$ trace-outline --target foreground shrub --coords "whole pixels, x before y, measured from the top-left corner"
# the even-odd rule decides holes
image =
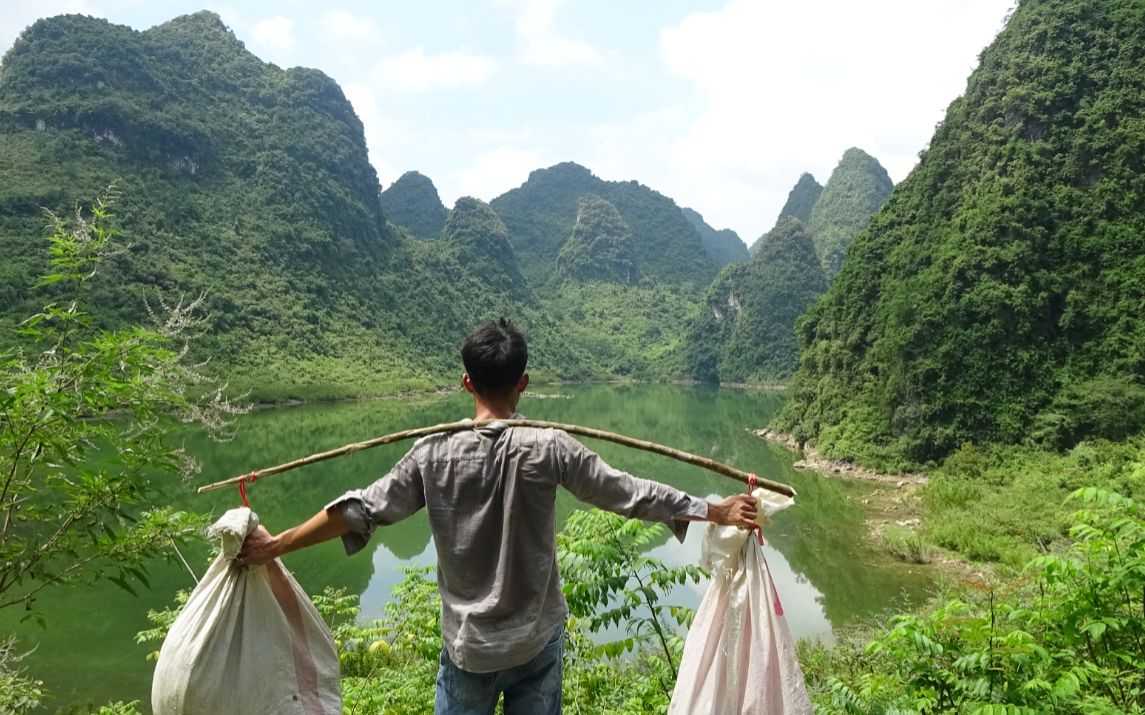
[[[1139,503],[1112,492],[1087,487],[1071,494],[1067,502],[1082,507],[1069,517],[1071,544],[1065,551],[1031,559],[1022,575],[1001,589],[979,584],[960,598],[947,600],[919,615],[895,615],[875,639],[863,646],[852,637],[833,649],[804,646],[805,671],[821,713],[965,713],[969,715],[1000,713],[1145,713],[1145,536],[1145,521]]]

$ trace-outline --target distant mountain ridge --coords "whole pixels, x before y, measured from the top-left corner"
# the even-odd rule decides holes
[[[631,256],[638,274],[652,281],[661,281],[671,285],[691,284],[698,292],[714,277],[718,268],[703,247],[700,235],[672,200],[636,182],[610,182],[599,179],[583,166],[568,162],[532,172],[525,184],[493,199],[489,204],[504,220],[524,274],[534,286],[542,286],[554,277],[558,254],[573,232],[581,200],[596,195],[612,204],[629,227]]]
[[[431,179],[415,171],[408,171],[381,193],[381,203],[387,219],[419,238],[429,238],[437,236],[445,226],[448,214]]]
[[[722,267],[734,262],[745,261],[749,258],[747,247],[737,233],[730,229],[717,230],[706,223],[701,214],[694,210],[686,207],[681,209],[684,214],[700,234],[702,245],[718,266]]]
[[[826,291],[827,283],[807,227],[798,219],[788,216],[780,220],[763,246],[746,264],[738,263],[725,267],[705,295],[705,306],[686,334],[686,363],[693,378],[706,383],[768,382],[785,379],[797,366],[798,350],[794,327],[798,318]]]
[[[796,218],[805,224],[809,223],[813,207],[822,194],[823,188],[809,172],[803,172],[790,192],[776,219],[776,224],[788,217]],[[771,232],[769,231],[755,241],[749,249],[752,255],[760,249]]]
[[[336,83],[314,69],[283,70],[253,57],[213,12],[199,12],[141,32],[79,15],[41,20],[23,34],[0,65],[0,248],[8,259],[0,267],[0,324],[10,326],[52,297],[30,289],[45,266],[41,205],[63,215],[98,196],[115,180],[120,198],[113,210],[131,249],[108,260],[92,285],[95,319],[110,326],[145,321],[148,299],[204,293],[213,326],[195,347],[238,386],[265,398],[361,394],[454,381],[457,345],[474,323],[490,317],[510,316],[529,331],[533,376],[584,379],[624,376],[669,380],[682,374],[676,354],[684,322],[717,269],[698,232],[673,200],[635,182],[603,182],[573,163],[537,171],[526,185],[493,201],[502,213],[475,199],[462,199],[447,213],[429,178],[409,172],[383,193],[367,157],[362,125]],[[600,264],[592,250],[574,273],[558,275],[560,250],[588,238],[590,248],[609,246],[605,233],[574,235],[580,202],[591,195],[612,206],[624,227],[619,262]],[[587,267],[620,266],[609,288]]]
[[[7,259],[0,267],[0,324],[10,326],[52,296],[30,288],[44,267],[42,205],[62,215],[100,195],[115,179],[121,198],[113,210],[131,248],[107,260],[91,290],[96,320],[111,327],[146,320],[146,303],[157,296],[204,295],[214,325],[195,347],[238,385],[266,398],[347,395],[453,382],[457,344],[476,321],[511,316],[529,331],[534,376],[566,379],[627,378],[662,380],[689,377],[688,326],[708,308],[722,261],[745,266],[746,249],[733,231],[715,231],[697,214],[639,182],[604,181],[571,161],[532,172],[525,183],[488,203],[465,197],[447,212],[430,178],[409,171],[383,192],[367,157],[362,125],[337,84],[318,71],[269,65],[248,52],[215,14],[200,11],[142,32],[77,15],[39,21],[22,35],[0,64],[0,243]],[[800,265],[777,247],[775,265],[730,272],[718,280],[751,297],[746,319],[729,328],[739,360],[723,360],[726,379],[760,379],[784,372],[768,351],[776,347],[754,306],[780,313],[806,296],[776,265]],[[792,301],[734,281],[760,277],[799,292]],[[798,213],[818,185],[808,176],[789,202]]]

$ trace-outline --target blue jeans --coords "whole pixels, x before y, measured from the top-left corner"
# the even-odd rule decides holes
[[[563,625],[556,632],[539,654],[525,664],[504,670],[490,673],[471,673],[460,669],[452,662],[444,648],[441,653],[440,666],[436,682],[435,703],[435,715],[493,715],[499,697],[504,693],[504,715],[561,715],[563,661]]]

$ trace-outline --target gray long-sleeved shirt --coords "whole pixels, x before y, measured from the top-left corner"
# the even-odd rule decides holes
[[[614,469],[563,431],[495,425],[423,438],[385,476],[364,489],[348,492],[326,508],[340,508],[352,531],[342,538],[349,555],[364,547],[376,526],[396,523],[426,506],[438,556],[437,578],[442,599],[442,636],[453,663],[470,672],[493,672],[523,664],[536,656],[568,615],[561,588],[555,549],[554,505],[557,486],[562,486],[584,502],[625,516],[666,523],[681,541],[688,525],[681,517],[705,518],[707,503],[667,486]]]

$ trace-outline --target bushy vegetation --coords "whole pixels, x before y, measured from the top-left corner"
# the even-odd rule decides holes
[[[166,438],[181,425],[194,424],[216,436],[225,436],[229,416],[242,411],[201,368],[187,359],[187,343],[203,325],[197,301],[167,307],[157,295],[153,328],[99,329],[86,309],[98,270],[119,247],[109,216],[109,197],[67,219],[50,216],[52,233],[49,238],[51,271],[38,284],[57,298],[18,325],[11,347],[0,356],[0,495],[0,608],[20,608],[26,618],[45,623],[36,596],[48,589],[110,581],[130,592],[147,581],[146,568],[156,558],[172,558],[181,544],[201,531],[202,518],[154,504],[158,479],[194,474],[198,465]],[[23,671],[18,643],[0,641],[0,712],[23,712],[37,706],[43,695],[39,681]]]
[[[44,588],[109,579],[130,590],[132,581],[147,581],[142,570],[148,558],[168,554],[172,544],[193,534],[199,522],[187,514],[151,506],[152,478],[159,473],[191,475],[197,466],[181,450],[167,445],[163,439],[177,424],[198,424],[213,434],[225,430],[227,416],[242,411],[226,399],[222,388],[186,359],[187,343],[202,323],[197,302],[176,305],[156,316],[156,326],[108,332],[94,327],[86,309],[87,289],[100,265],[116,247],[105,201],[98,201],[88,217],[78,211],[70,222],[53,216],[50,242],[53,271],[40,280],[40,287],[53,288],[59,298],[20,324],[15,348],[0,355],[0,466],[0,560],[5,564],[0,579],[0,608],[19,606],[36,618],[35,597]]]
[[[597,196],[591,195],[582,199],[571,235],[558,253],[556,265],[556,274],[559,278],[586,281],[593,280],[626,284],[635,283],[637,276],[630,245],[631,232],[615,206]]]
[[[1135,1],[1088,3],[1070,0],[1022,3],[982,58],[962,97],[954,101],[915,170],[896,190],[866,232],[856,239],[827,297],[813,308],[800,326],[801,363],[792,400],[777,425],[817,444],[826,454],[894,466],[940,461],[963,444],[1015,443],[1032,438],[1057,447],[1088,437],[1117,437],[1140,429],[1140,386],[1145,374],[1145,252],[1145,177],[1140,158],[1145,155],[1145,77],[1129,56],[1145,47],[1145,33]]]
[[[814,693],[818,712],[852,715],[902,713],[1077,713],[1081,715],[1145,712],[1145,517],[1138,502],[1111,492],[1088,487],[1072,493],[1067,504],[1075,511],[1068,517],[1069,547],[1031,559],[1019,576],[999,586],[982,584],[953,598],[941,598],[920,613],[895,616],[873,634],[849,638],[833,648],[803,644],[803,670]]]
[[[1085,486],[1099,487],[1137,499],[1145,498],[1145,435],[1121,442],[1095,441],[1081,443],[1062,455],[1039,448],[992,447],[980,448],[965,444],[936,470],[921,495],[927,516],[921,533],[933,545],[954,551],[971,560],[994,562],[1017,569],[1032,558],[1056,547],[1068,532],[1069,510],[1062,505],[1067,494]]]
[[[1136,500],[1089,486],[1072,492],[1058,507],[1067,512],[1063,539],[1000,583],[974,582],[938,596],[916,613],[892,615],[884,624],[847,631],[833,647],[804,641],[800,646],[802,666],[818,712],[845,715],[905,713],[1139,713],[1145,711],[1145,580],[1145,516]],[[566,634],[564,703],[567,712],[663,713],[677,675],[683,633],[693,614],[664,602],[673,586],[697,580],[701,575],[696,567],[670,568],[642,553],[662,537],[662,529],[596,511],[575,513],[558,538],[558,550],[571,616]],[[427,712],[431,707],[440,641],[438,592],[429,568],[410,567],[379,620],[360,622],[355,597],[329,591],[313,600],[333,627],[342,665],[345,712]],[[140,635],[145,640],[160,640],[176,611],[149,614],[158,627]],[[621,628],[620,639],[601,638],[603,627]]]

